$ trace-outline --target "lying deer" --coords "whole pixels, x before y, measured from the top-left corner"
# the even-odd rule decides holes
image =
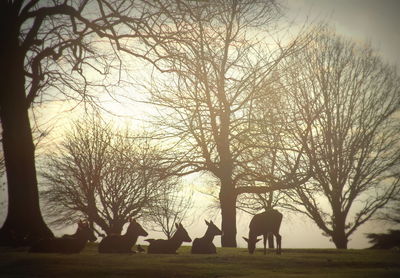
[[[206,223],[208,227],[205,234],[202,238],[198,238],[194,239],[192,246],[191,253],[194,254],[215,254],[216,252],[216,248],[214,244],[213,245],[213,240],[216,235],[222,235],[222,232],[212,221],[208,222],[205,219],[205,223]]]
[[[176,254],[177,249],[180,247],[183,242],[190,242],[192,241],[182,224],[175,224],[177,229],[173,236],[169,239],[167,240],[158,239],[156,240],[152,239],[146,240],[150,243],[148,249],[148,253],[159,254]]]
[[[136,242],[139,236],[147,236],[148,234],[136,220],[131,220],[126,232],[124,235],[110,235],[103,238],[99,245],[98,250],[101,253],[135,253],[131,249]]]
[[[77,231],[74,236],[59,238],[44,239],[37,242],[31,247],[30,252],[47,253],[78,253],[82,251],[86,244],[88,240],[90,241],[94,241],[97,239],[94,235],[92,230],[86,222],[79,222]]]
[[[276,238],[277,248],[277,254],[281,254],[281,237],[279,233],[281,222],[283,217],[281,213],[276,210],[271,209],[262,213],[255,215],[252,219],[249,226],[249,238],[242,237],[248,244],[248,250],[250,254],[253,254],[255,249],[256,243],[262,239],[257,239],[258,235],[263,235],[264,255],[266,254],[266,244],[267,238],[269,234],[273,234]]]

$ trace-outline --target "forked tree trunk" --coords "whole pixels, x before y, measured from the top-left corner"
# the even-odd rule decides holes
[[[221,243],[222,247],[237,247],[236,238],[236,232],[237,234],[236,225],[236,195],[233,190],[229,190],[223,189],[223,184],[220,193],[220,198],[221,212],[222,222],[221,226],[223,234],[221,237]]]
[[[120,235],[122,234],[122,231],[124,223],[121,223],[120,221],[116,221],[112,223],[108,231],[107,230],[107,235],[111,235],[115,234]]]
[[[52,233],[43,220],[40,209],[34,155],[34,147],[31,129],[28,114],[28,108],[25,95],[24,70],[23,64],[24,60],[23,53],[19,50],[18,31],[12,23],[13,22],[3,18],[0,23],[2,32],[2,46],[0,50],[1,68],[0,75],[0,114],[2,129],[2,140],[7,177],[8,191],[8,213],[5,222],[0,230],[0,245],[13,246],[17,246],[28,245],[39,238],[52,237]],[[3,26],[8,23],[8,29]]]

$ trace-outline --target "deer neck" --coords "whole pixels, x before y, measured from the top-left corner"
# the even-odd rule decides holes
[[[252,241],[256,240],[258,235],[254,232],[249,232],[249,237],[248,235],[249,240],[254,240]]]
[[[213,240],[215,236],[216,235],[212,233],[210,229],[207,229],[206,233],[205,234],[202,238],[205,240],[209,241],[213,241]]]
[[[172,245],[175,249],[179,248],[179,247],[183,242],[183,240],[178,236],[180,235],[176,235],[176,233],[169,239],[171,240],[169,240]]]
[[[132,233],[128,233],[128,232],[126,233],[120,237],[124,238],[122,239],[128,242],[134,242],[132,243],[136,242],[139,235],[134,232]]]

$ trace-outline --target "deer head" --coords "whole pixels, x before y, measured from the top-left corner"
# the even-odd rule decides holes
[[[186,230],[181,223],[179,224],[175,223],[177,230],[174,235],[174,237],[180,238],[183,242],[190,242],[192,241],[188,234]]]
[[[128,227],[127,232],[129,234],[135,234],[139,236],[147,236],[148,234],[142,227],[139,223],[136,222],[136,220],[131,218],[130,221],[130,223]]]
[[[205,222],[208,227],[207,232],[211,234],[212,235],[222,235],[222,231],[213,223],[213,221],[208,222],[206,219]]]
[[[248,250],[250,254],[253,254],[255,250],[256,243],[262,239],[253,238],[255,239],[249,239],[245,237],[242,238],[248,243]]]

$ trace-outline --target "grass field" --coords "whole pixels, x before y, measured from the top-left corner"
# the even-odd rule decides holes
[[[400,250],[345,250],[341,251],[332,249],[284,249],[281,256],[269,252],[265,257],[259,249],[255,255],[249,255],[246,249],[218,248],[218,255],[191,255],[189,247],[181,247],[178,255],[124,254],[98,254],[96,245],[91,244],[80,254],[74,255],[52,254],[33,254],[22,251],[12,251],[0,248],[0,277],[149,277],[271,277],[400,277]]]

